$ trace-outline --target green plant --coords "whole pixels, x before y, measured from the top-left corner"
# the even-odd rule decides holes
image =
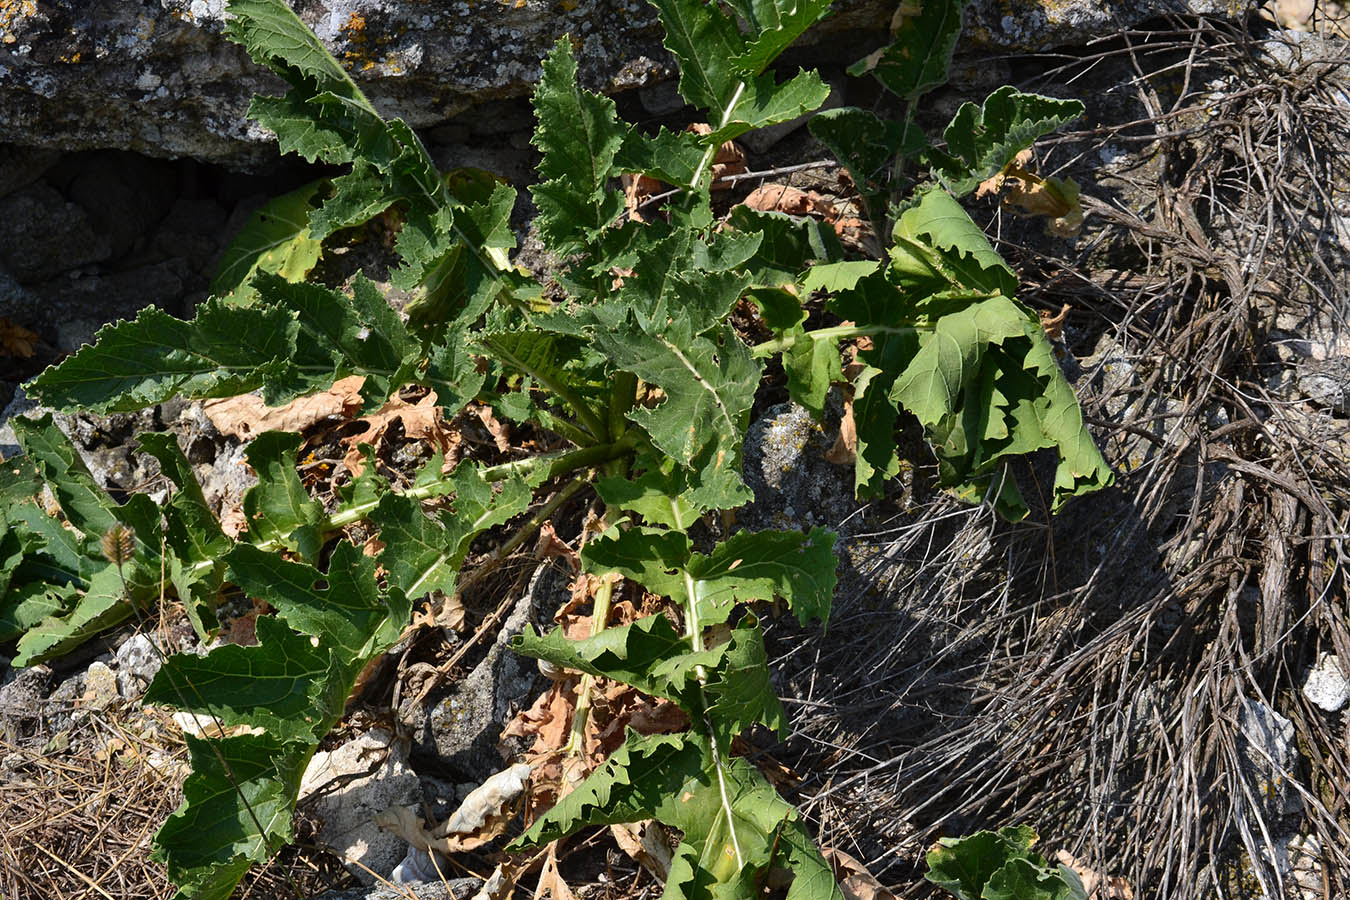
[[[792,398],[819,415],[831,385],[843,381],[840,342],[866,338],[853,391],[859,495],[878,495],[899,469],[894,430],[903,407],[928,429],[944,486],[1018,519],[1027,509],[1005,466],[1010,457],[1049,447],[1059,454],[1053,507],[1111,482],[1035,315],[1014,299],[1018,280],[949,193],[931,182],[895,206],[905,166],[920,165],[953,189],[990,174],[1081,107],[1002,89],[976,114],[963,108],[935,149],[914,126],[844,109],[813,121],[849,169],[891,242],[884,260],[848,261],[828,226],[738,207],[720,227],[710,207],[710,161],[722,141],[817,109],[828,90],[813,71],[779,82],[768,65],[829,8],[827,0],[727,0],[726,9],[696,0],[653,0],[681,69],[680,92],[709,116],[711,134],[644,132],[619,120],[611,99],[579,89],[570,42],[563,38],[545,61],[535,96],[538,232],[563,264],[545,285],[511,263],[513,189],[491,180],[447,181],[406,123],[383,119],[283,0],[230,0],[227,34],[290,84],[285,97],[255,97],[249,115],[278,134],[282,150],[349,170],[276,200],[238,236],[208,299],[189,322],[149,308],[31,382],[29,394],[58,409],[128,411],[176,397],[223,397],[257,389],[274,406],[361,374],[364,408],[374,411],[404,385],[423,385],[450,414],[476,399],[571,446],[497,467],[463,463],[445,476],[438,456],[398,490],[368,465],[328,510],[307,494],[296,472],[297,434],[263,433],[247,449],[260,483],[245,496],[246,529],[237,540],[224,536],[171,435],[141,437],[176,490],[162,512],[141,495],[119,505],[101,491],[51,420],[16,425],[25,456],[0,470],[0,640],[19,636],[18,665],[49,658],[172,593],[205,639],[218,627],[213,610],[225,584],[267,600],[277,614],[258,619],[259,645],[170,658],[146,698],[256,731],[215,740],[188,738],[192,767],[183,805],[158,832],[155,849],[185,898],[226,898],[247,868],[287,842],[300,777],[319,742],[337,722],[359,672],[398,639],[417,597],[454,589],[472,540],[490,528],[514,526],[499,552],[516,546],[570,496],[590,486],[604,503],[606,529],[581,549],[585,572],[620,575],[671,601],[672,616],[656,615],[576,641],[526,630],[515,649],[595,677],[613,678],[680,705],[693,724],[687,733],[629,738],[613,757],[527,830],[514,845],[551,840],[585,825],[655,818],[684,833],[666,890],[669,897],[753,896],[772,869],[792,870],[790,898],[838,895],[798,813],[731,749],[732,738],[756,722],[782,733],[786,719],[771,686],[753,604],[780,598],[802,623],[827,620],[836,578],[833,532],[739,532],[699,552],[690,533],[703,520],[751,500],[739,465],[750,409],[768,358],[780,358]],[[346,292],[303,281],[331,234],[391,211],[401,219],[393,286],[413,293],[405,321],[363,275]],[[945,78],[962,4],[928,2],[873,64],[881,83],[912,102]],[[618,174],[644,173],[678,188],[651,223],[627,219]],[[774,337],[749,346],[728,320],[747,297]],[[98,544],[114,527],[135,533],[134,554],[109,563]],[[373,560],[341,535],[362,521],[384,547]],[[595,619],[603,624],[614,582],[597,589]],[[67,526],[33,498],[48,485]]]
[[[997,832],[983,831],[960,838],[942,838],[927,856],[928,871],[924,877],[964,900],[1086,900],[1087,894],[1082,881],[1073,870],[1062,864],[1053,865],[1031,848],[1037,839],[1036,832],[1025,826],[999,828]]]

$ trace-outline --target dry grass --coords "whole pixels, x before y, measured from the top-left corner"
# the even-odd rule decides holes
[[[1026,299],[1051,311],[1071,302],[1070,349],[1086,357],[1100,334],[1115,338],[1118,374],[1089,371],[1080,386],[1085,409],[1121,478],[1116,490],[1078,502],[1053,521],[1043,511],[1017,527],[943,500],[927,503],[862,537],[855,560],[865,589],[842,598],[829,643],[779,633],[787,676],[800,692],[794,704],[805,808],[819,822],[822,842],[852,851],[904,896],[925,896],[918,861],[933,838],[1013,822],[1035,825],[1047,850],[1066,849],[1096,870],[1126,877],[1140,897],[1180,899],[1284,895],[1268,849],[1293,832],[1321,839],[1323,884],[1307,896],[1350,897],[1350,749],[1337,719],[1312,706],[1299,691],[1303,671],[1323,648],[1350,660],[1345,542],[1350,526],[1350,443],[1347,422],[1272,395],[1265,387],[1275,316],[1303,305],[1336,324],[1348,321],[1350,282],[1326,240],[1350,183],[1350,105],[1344,98],[1350,70],[1315,64],[1292,72],[1260,62],[1250,35],[1237,28],[1191,21],[1166,32],[1139,33],[1055,65],[1029,85],[1073,95],[1100,69],[1132,70],[1118,120],[1062,139],[1053,159],[1079,174],[1095,226],[1078,258],[1059,258],[1012,221],[994,222],[1006,253],[1031,274]],[[1295,722],[1303,764],[1287,776],[1302,797],[1302,815],[1279,816],[1244,765],[1236,713],[1243,697],[1269,704]],[[1129,146],[1139,167],[1098,185],[1081,178],[1105,145]],[[1028,494],[1044,496],[1045,469],[1013,471]],[[1131,265],[1110,272],[1102,265],[1105,246],[1125,247]]]

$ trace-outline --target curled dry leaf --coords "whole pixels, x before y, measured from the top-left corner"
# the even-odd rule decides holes
[[[662,182],[649,176],[640,174],[625,174],[620,177],[625,196],[625,205],[630,219],[639,222],[645,221],[641,214],[641,205],[650,197],[661,192],[664,186]]]
[[[611,833],[621,850],[661,882],[665,882],[668,877],[673,855],[673,849],[665,832],[653,819],[640,822],[616,824],[610,826]]]
[[[549,845],[539,876],[535,894],[537,900],[545,894],[550,896],[555,900],[577,900],[575,895],[560,874],[556,856],[557,842]]]
[[[344,464],[353,477],[359,476],[364,468],[365,460],[360,448],[361,444],[377,445],[394,422],[399,421],[402,425],[404,434],[409,440],[429,440],[444,456],[442,471],[450,471],[458,460],[458,446],[461,439],[459,433],[445,429],[435,393],[429,392],[414,403],[409,403],[396,395],[375,413],[357,420],[369,426],[365,431],[343,437],[340,442],[348,448],[344,458]]]
[[[845,392],[838,434],[834,443],[826,453],[825,458],[828,462],[839,465],[851,465],[856,461],[857,443],[856,421],[854,414],[852,390],[848,388]]]
[[[519,763],[493,775],[466,797],[454,814],[444,823],[431,830],[425,828],[416,812],[409,806],[395,806],[378,814],[375,819],[377,825],[420,849],[448,854],[470,850],[489,842],[501,834],[516,812],[516,800],[524,791],[531,772],[531,765]]]
[[[880,883],[859,860],[836,848],[823,848],[822,854],[830,865],[833,871],[846,900],[896,900],[896,895]]]
[[[362,403],[360,391],[365,379],[361,376],[352,376],[338,380],[329,390],[296,399],[279,407],[268,407],[259,396],[248,394],[232,397],[206,400],[202,404],[202,410],[215,427],[224,435],[242,440],[250,440],[261,432],[272,430],[300,432],[320,422],[335,418],[348,418],[360,410]]]
[[[1077,858],[1063,850],[1058,850],[1055,855],[1057,861],[1078,875],[1089,898],[1093,900],[1133,900],[1134,892],[1125,878],[1117,876],[1105,876],[1081,863]]]
[[[982,183],[977,190],[976,197],[997,194],[1006,187],[1007,191],[1002,197],[1002,204],[1023,214],[1048,216],[1047,233],[1068,238],[1077,235],[1083,225],[1083,213],[1079,200],[1079,188],[1072,179],[1061,179],[1051,176],[1043,177],[1027,169],[1033,158],[1032,150],[1028,149],[1022,151],[999,173]]]
[[[540,528],[533,555],[536,560],[541,560],[552,558],[560,558],[566,560],[574,573],[580,573],[581,563],[578,552],[565,542],[558,538],[554,527],[551,521],[546,521]]]
[[[496,449],[503,454],[511,450],[509,427],[495,418],[490,407],[481,405],[474,411],[493,439]]]
[[[519,877],[533,864],[536,857],[521,858],[512,857],[498,864],[479,890],[470,900],[509,900]]]
[[[1045,310],[1039,312],[1040,323],[1050,340],[1059,340],[1062,336],[1063,326],[1068,313],[1072,309],[1071,304],[1062,304],[1061,310],[1057,314],[1052,314]]]

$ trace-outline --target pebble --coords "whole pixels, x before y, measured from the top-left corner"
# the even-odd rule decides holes
[[[1321,653],[1318,658],[1317,663],[1309,670],[1304,682],[1302,690],[1306,698],[1324,711],[1336,712],[1343,708],[1350,699],[1350,680],[1336,655],[1328,653]]]

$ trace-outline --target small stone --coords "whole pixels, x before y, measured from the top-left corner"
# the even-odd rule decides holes
[[[116,652],[117,676],[118,689],[125,699],[134,699],[143,693],[161,666],[162,658],[149,636],[142,634],[136,634],[122,644]]]
[[[1350,680],[1336,655],[1328,653],[1321,653],[1318,658],[1317,663],[1309,670],[1302,688],[1305,697],[1317,706],[1327,712],[1336,712],[1343,708],[1350,699]]]
[[[117,676],[107,664],[96,661],[89,666],[84,678],[84,691],[80,698],[80,704],[84,709],[102,710],[120,698],[118,687]]]
[[[1239,727],[1248,774],[1258,795],[1269,800],[1269,812],[1277,816],[1294,814],[1302,810],[1302,799],[1294,783],[1298,760],[1294,724],[1265,703],[1242,697],[1238,718]]]

